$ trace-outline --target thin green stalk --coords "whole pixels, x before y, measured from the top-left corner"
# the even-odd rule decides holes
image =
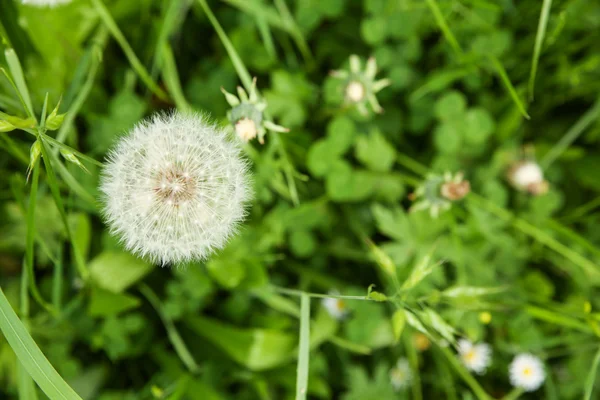
[[[420,372],[418,356],[416,348],[412,342],[412,335],[403,335],[404,339],[404,346],[407,356],[412,372],[412,379],[411,383],[412,393],[412,398],[415,400],[423,400]]]
[[[8,134],[0,134],[0,139],[2,147],[8,152],[12,154],[15,158],[25,165],[29,165],[29,159],[26,153],[20,149]]]
[[[57,260],[54,264],[53,274],[52,283],[53,281],[52,290],[52,303],[54,308],[60,313],[62,305],[63,276],[64,266],[63,253],[62,248],[59,247],[59,252]]]
[[[446,39],[450,44],[457,56],[461,57],[463,55],[463,51],[459,43],[450,29],[436,1],[437,0],[426,0],[427,5],[431,11],[439,27],[443,34]]]
[[[566,216],[559,219],[564,222],[572,222],[584,217],[590,212],[596,208],[600,206],[600,195],[592,200],[578,207]]]
[[[27,226],[26,238],[25,259],[26,268],[28,272],[29,284],[29,288],[34,299],[45,309],[52,314],[55,314],[55,310],[43,299],[37,287],[35,279],[34,262],[34,246],[36,229],[35,220],[36,222],[35,213],[40,170],[39,161],[33,167],[30,193],[26,216]]]
[[[586,379],[585,389],[585,393],[583,399],[586,400],[591,400],[593,391],[596,380],[597,370],[600,363],[600,347],[595,355],[593,363],[589,373]]]
[[[170,94],[174,100],[176,105],[181,111],[186,112],[192,111],[192,107],[185,98],[181,85],[177,67],[171,47],[169,43],[166,41],[162,49],[162,58],[163,62],[162,69],[163,78]]]
[[[112,35],[118,43],[125,54],[129,62],[140,78],[153,93],[161,99],[168,102],[168,95],[153,81],[151,76],[136,55],[134,51],[121,31],[107,8],[101,0],[91,0],[99,16]]]
[[[523,103],[510,80],[506,71],[503,66],[500,62],[495,56],[490,55],[488,56],[492,63],[497,73],[504,85],[508,91],[513,101],[521,113],[526,119],[531,119]]]
[[[288,7],[286,2],[283,0],[275,0],[275,4],[284,22],[288,28],[290,33],[301,53],[306,62],[312,63],[313,57],[309,47],[300,29],[296,23]]]
[[[271,59],[276,60],[277,58],[277,54],[274,43],[272,34],[269,25],[263,17],[256,16],[256,24],[260,35],[268,55]]]
[[[301,297],[305,295],[314,298],[332,298],[349,300],[375,301],[365,296],[352,296],[329,294],[323,294],[307,292],[299,290],[293,289],[284,288],[271,285],[270,284],[269,289],[282,294],[294,296]]]
[[[45,143],[45,139],[40,133],[39,140],[40,140],[42,157],[46,170],[47,182],[50,189],[56,205],[59,212],[69,240],[73,245],[74,241],[72,230],[68,221],[66,212],[64,207],[54,169],[51,162],[50,155]],[[72,245],[72,248],[77,268],[81,277],[86,282],[89,274],[83,257],[76,246]]]
[[[532,102],[534,98],[534,91],[536,74],[542,47],[544,41],[552,0],[543,0],[537,31],[532,59],[532,63],[529,81],[529,98]]]
[[[540,161],[540,165],[543,169],[547,169],[591,124],[599,118],[600,114],[600,99],[596,101],[596,102],[565,134]]]
[[[310,297],[305,293],[301,295],[301,312],[299,334],[298,361],[297,366],[296,393],[296,400],[304,400],[307,398],[309,366],[310,348]]]
[[[524,390],[520,388],[514,388],[512,391],[502,398],[502,400],[515,400],[519,398],[524,392]]]
[[[82,86],[76,90],[77,94],[68,111],[56,136],[57,142],[65,142],[68,134],[71,130],[74,121],[90,93],[101,61],[100,55],[106,44],[108,36],[108,32],[105,26],[99,28],[86,52],[88,52],[91,59],[86,79]]]
[[[178,356],[190,372],[194,373],[198,372],[198,366],[181,337],[169,315],[164,312],[162,305],[159,299],[149,286],[145,284],[141,284],[139,288],[140,292],[143,294],[153,307],[160,317],[167,332],[168,337]]]

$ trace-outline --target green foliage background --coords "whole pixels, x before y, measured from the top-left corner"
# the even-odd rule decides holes
[[[599,346],[600,214],[600,147],[600,2],[588,0],[318,0],[90,0],[81,0],[53,9],[28,7],[11,0],[0,0],[0,33],[19,58],[37,117],[48,94],[48,115],[61,98],[60,113],[67,113],[61,129],[46,134],[100,161],[115,140],[152,111],[174,108],[207,112],[225,126],[228,107],[219,87],[232,91],[255,75],[272,119],[292,132],[267,135],[264,146],[252,141],[245,148],[253,167],[255,199],[241,234],[209,262],[171,268],[155,267],[124,252],[102,223],[97,200],[99,167],[82,159],[89,173],[63,158],[46,154],[26,183],[30,148],[35,138],[23,129],[0,133],[0,287],[43,353],[69,385],[84,399],[301,399],[296,393],[308,365],[308,399],[499,399],[511,392],[507,369],[514,355],[528,351],[543,359],[548,374],[543,388],[522,398],[568,399],[597,398],[595,357]],[[385,114],[364,116],[343,103],[343,87],[327,73],[345,67],[351,54],[378,59],[378,78],[391,78],[391,86],[377,94]],[[435,220],[426,212],[409,213],[409,195],[428,172],[464,171],[474,193]],[[521,157],[524,145],[532,145],[551,187],[546,195],[534,197],[512,190],[504,178],[508,166]],[[2,335],[0,339],[0,398],[44,398]],[[494,361],[485,375],[470,375],[457,360],[453,343],[461,337],[492,344]],[[317,296],[335,290],[356,300],[345,299],[350,315],[340,322],[328,315]],[[9,81],[1,76],[0,116],[28,117]],[[410,388],[394,392],[388,373],[399,357],[407,357],[414,375]],[[14,79],[9,56],[0,62]],[[538,28],[543,5],[548,19]],[[56,170],[56,183],[52,179],[47,162]],[[37,194],[31,190],[39,175]],[[491,313],[489,324],[480,313]],[[60,145],[47,141],[51,151]],[[36,272],[28,277],[26,264]]]

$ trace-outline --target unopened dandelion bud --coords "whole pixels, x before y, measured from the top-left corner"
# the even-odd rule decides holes
[[[175,113],[167,115],[157,115],[139,124],[126,136],[122,138],[111,152],[101,180],[105,219],[112,232],[120,238],[127,249],[140,256],[161,264],[175,264],[195,260],[205,259],[216,250],[223,248],[245,216],[245,205],[250,198],[250,182],[247,163],[242,157],[239,147],[228,140],[226,133],[201,116]]]
[[[329,73],[334,78],[344,80],[344,89],[345,101],[355,107],[361,114],[366,115],[369,113],[368,104],[375,113],[380,113],[384,110],[380,105],[377,99],[376,94],[392,82],[388,79],[374,80],[377,73],[377,66],[375,58],[371,57],[367,60],[364,71],[361,68],[361,59],[356,55],[351,55],[349,59],[349,71],[339,70]]]
[[[445,198],[449,200],[454,201],[460,200],[466,196],[470,191],[470,182],[465,180],[456,181],[452,180],[451,181],[443,183],[440,190],[441,195]]]
[[[265,119],[264,112],[267,108],[267,104],[265,100],[260,98],[256,86],[256,78],[254,78],[248,94],[241,86],[237,87],[238,96],[227,92],[223,87],[221,90],[225,96],[227,102],[232,108],[227,115],[237,135],[243,142],[247,142],[255,138],[258,138],[259,143],[263,144],[265,135],[267,130],[278,132],[287,132],[290,130]]]

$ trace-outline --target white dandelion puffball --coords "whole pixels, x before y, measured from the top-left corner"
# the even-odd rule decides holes
[[[390,370],[390,379],[391,383],[395,390],[400,390],[408,387],[410,383],[412,378],[412,374],[411,369],[408,362],[406,358],[400,358],[397,363],[395,367]]]
[[[62,5],[70,3],[73,0],[22,0],[22,4],[27,5],[38,7],[53,7]]]
[[[531,161],[527,161],[517,165],[510,171],[509,176],[511,183],[518,189],[523,191],[528,190],[532,187],[538,185],[544,181],[543,172],[541,168],[537,163]]]
[[[491,362],[492,349],[487,343],[474,344],[470,341],[465,339],[458,340],[458,353],[461,360],[467,369],[476,373],[481,374],[485,373]]]
[[[342,320],[348,315],[349,311],[346,302],[342,299],[331,297],[323,298],[322,302],[323,306],[332,317],[337,320]],[[338,295],[340,293],[334,290],[329,292],[330,295]]]
[[[224,131],[211,124],[206,118],[198,115],[183,115],[175,112],[167,115],[157,114],[150,119],[139,123],[128,135],[121,138],[109,155],[101,180],[101,189],[104,199],[104,214],[111,231],[119,237],[127,249],[140,256],[162,264],[177,263],[206,258],[213,251],[223,247],[245,215],[245,204],[250,198],[250,180],[247,163],[242,157],[238,147],[227,139]]]
[[[539,358],[527,353],[516,355],[509,367],[509,375],[511,384],[515,387],[520,388],[526,391],[535,391],[542,385],[545,379],[545,372],[542,362]]]

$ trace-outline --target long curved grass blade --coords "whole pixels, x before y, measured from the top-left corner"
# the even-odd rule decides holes
[[[48,397],[52,400],[81,400],[81,398],[62,378],[46,358],[12,308],[0,287],[0,329],[22,365]]]
[[[444,36],[458,56],[462,56],[463,51],[459,43],[454,35],[450,29],[436,1],[437,0],[426,0],[427,5],[430,9],[438,25]]]
[[[9,48],[5,50],[5,57],[10,71],[12,76],[12,79],[19,95],[22,99],[27,111],[30,116],[34,115],[32,102],[29,93],[24,77],[21,65],[19,60],[13,48]]]
[[[150,75],[137,56],[116,23],[108,10],[102,1],[103,0],[91,0],[99,16],[110,32],[122,49],[133,68],[141,79],[153,93],[163,100],[168,100],[168,96],[152,79]]]
[[[503,66],[498,59],[494,56],[488,56],[497,72],[497,73],[504,85],[508,91],[515,104],[521,113],[526,119],[531,119],[522,101],[516,91],[506,71]]]
[[[552,0],[544,0],[542,5],[534,47],[534,50],[532,58],[532,63],[528,86],[529,92],[529,98],[531,102],[534,98],[534,90],[536,74],[542,47],[544,41]]]
[[[299,336],[300,340],[298,350],[297,376],[296,385],[296,400],[303,400],[307,398],[308,377],[309,369],[310,345],[310,297],[306,294],[301,294],[301,301],[300,332]]]
[[[146,284],[140,284],[140,291],[146,298],[148,300],[159,315],[167,332],[169,340],[175,349],[177,354],[181,360],[186,366],[190,372],[194,373],[198,371],[198,366],[184,342],[171,319],[164,311],[159,299],[153,291]]]
[[[162,73],[165,82],[169,92],[173,98],[178,108],[184,112],[188,112],[192,110],[191,106],[185,98],[181,85],[176,63],[170,44],[166,41],[161,52],[163,58]]]
[[[597,120],[600,115],[600,98],[565,134],[540,161],[540,166],[545,169],[549,167],[586,129],[595,121]]]
[[[600,363],[600,348],[596,354],[590,371],[586,379],[585,392],[583,399],[586,400],[591,400],[594,386],[596,379],[597,370]]]

